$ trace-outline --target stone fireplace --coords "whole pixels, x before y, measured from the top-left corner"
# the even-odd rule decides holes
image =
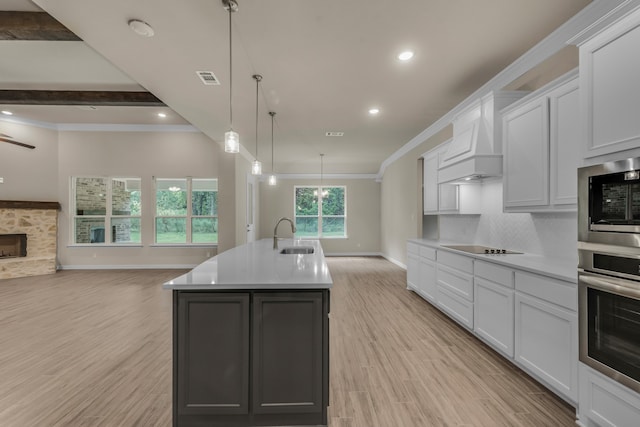
[[[60,207],[59,203],[55,202],[4,201],[0,200],[0,279],[31,276],[55,273],[56,269],[57,241],[57,217]]]

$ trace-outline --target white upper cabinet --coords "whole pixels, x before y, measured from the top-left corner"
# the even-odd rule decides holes
[[[423,185],[423,206],[424,214],[480,214],[480,192],[473,188],[474,185],[464,186],[469,188],[461,189],[459,185],[438,183],[438,170],[443,161],[444,157],[449,150],[450,141],[446,141],[423,155],[424,162],[423,167],[424,178]]]
[[[549,198],[548,183],[549,169],[548,155],[549,151],[548,136],[548,101],[546,97],[542,97],[526,104],[504,115],[504,202],[505,209],[535,206],[544,206],[548,204]]]
[[[640,9],[586,41],[580,47],[580,84],[583,89],[582,119],[586,129],[584,155],[585,159],[640,147]]]
[[[560,78],[530,95],[503,112],[504,164],[504,210],[512,212],[575,211],[577,199],[577,169],[579,161],[580,128],[579,123],[579,96],[577,76],[575,71]]]
[[[438,212],[439,201],[438,186],[438,169],[439,159],[438,150],[436,149],[429,152],[424,155],[423,170],[423,209],[425,214],[433,213],[437,214]]]
[[[550,122],[549,126],[550,164],[550,202],[551,206],[568,205],[577,206],[577,169],[579,165],[579,155],[581,143],[579,108],[579,92],[578,79],[574,78],[565,84],[549,93],[549,112]]]

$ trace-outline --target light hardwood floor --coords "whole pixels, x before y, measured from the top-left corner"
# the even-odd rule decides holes
[[[62,271],[53,275],[0,281],[0,427],[87,426],[171,426],[171,293],[161,289],[161,283],[182,273],[176,270],[139,270],[135,271]],[[458,426],[574,426],[574,410],[414,294],[405,290],[405,271],[380,258],[329,258],[328,263],[335,283],[331,300],[331,364],[330,427]]]

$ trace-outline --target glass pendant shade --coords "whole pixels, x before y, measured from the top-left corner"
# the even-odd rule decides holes
[[[272,174],[271,176],[270,174],[268,181],[268,185],[273,186],[277,185],[277,180],[276,176]]]
[[[252,166],[251,171],[252,175],[261,175],[262,173],[262,163],[256,159],[252,162]]]
[[[239,153],[239,134],[232,130],[225,133],[225,152],[230,153]]]

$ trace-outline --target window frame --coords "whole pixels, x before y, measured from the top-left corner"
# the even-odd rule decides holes
[[[94,247],[116,246],[137,247],[142,246],[142,235],[143,201],[142,178],[138,176],[106,176],[84,175],[70,176],[70,205],[71,209],[70,222],[70,242],[69,246]],[[77,183],[78,179],[98,179],[106,181],[105,208],[105,214],[85,215],[78,215],[77,198]],[[123,215],[113,214],[113,180],[138,180],[140,188],[140,213],[137,215]],[[113,219],[126,219],[128,218],[133,219],[138,219],[140,223],[140,241],[134,242],[113,242],[111,233],[105,230],[111,230]],[[81,218],[90,219],[102,219],[105,231],[103,242],[86,242],[77,243],[76,221]]]
[[[218,198],[216,195],[216,215],[193,215],[193,181],[204,180],[209,180],[216,181],[216,188],[220,182],[217,177],[206,178],[186,177],[175,178],[153,177],[154,193],[153,234],[153,242],[152,246],[159,246],[182,247],[186,246],[193,247],[217,247],[219,240],[219,217],[217,204]],[[159,216],[157,212],[157,196],[158,188],[157,183],[162,180],[167,181],[175,180],[176,181],[186,181],[186,198],[187,210],[185,215],[175,215]],[[168,242],[157,242],[157,222],[158,218],[185,218],[185,227],[186,241],[174,243]],[[218,226],[216,232],[218,239],[216,242],[192,242],[193,235],[192,230],[192,221],[199,218],[213,218]],[[214,191],[219,194],[219,188]]]
[[[294,185],[293,192],[294,223],[297,223],[297,218],[299,217],[316,218],[316,216],[310,215],[297,215],[297,205],[296,194],[298,188],[310,188],[316,190],[320,194],[323,189],[338,188],[342,188],[344,197],[344,215],[323,215],[322,208],[323,198],[318,198],[318,236],[294,236],[298,238],[311,239],[348,239],[348,227],[347,229],[348,208],[347,185]],[[344,218],[344,234],[341,236],[325,236],[322,231],[323,221],[324,217],[329,218]]]

